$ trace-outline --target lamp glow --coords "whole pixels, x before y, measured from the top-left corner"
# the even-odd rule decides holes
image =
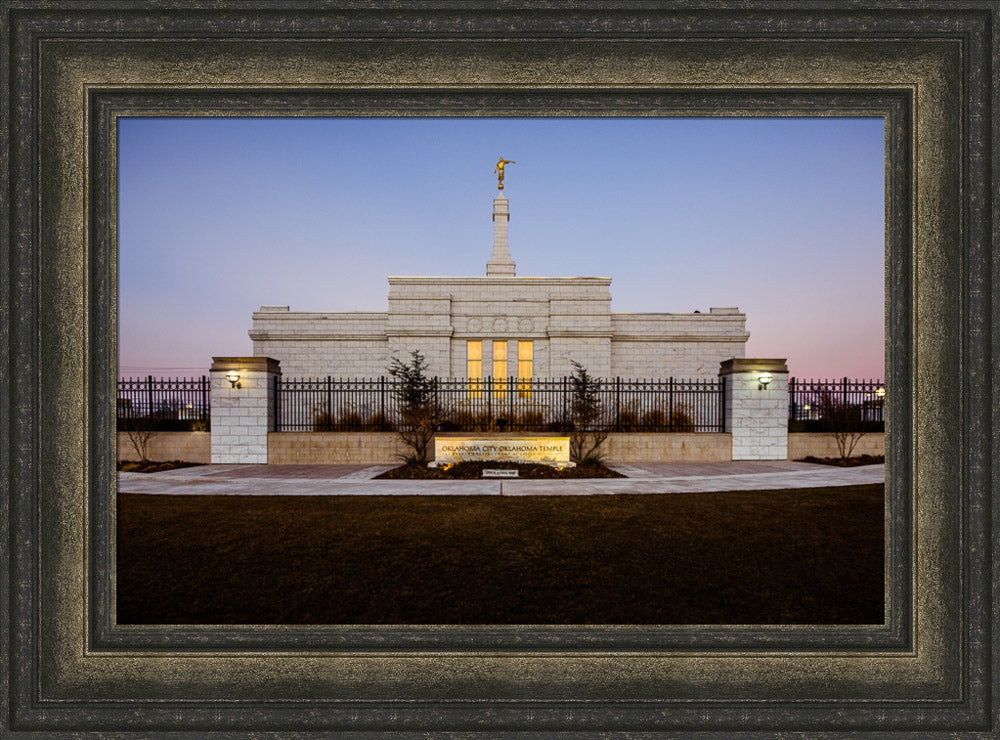
[[[772,376],[769,372],[764,372],[759,375],[758,379],[759,385],[759,389],[766,390],[767,386],[772,380]]]
[[[232,388],[236,388],[239,380],[240,380],[240,375],[234,371],[230,371],[230,372],[226,374],[225,379],[230,382]]]

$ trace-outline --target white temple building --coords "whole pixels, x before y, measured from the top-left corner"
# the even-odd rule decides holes
[[[608,378],[716,378],[723,360],[745,357],[746,317],[736,308],[711,308],[708,313],[613,313],[609,277],[518,277],[508,242],[509,201],[502,192],[493,202],[494,244],[483,276],[453,277],[389,276],[388,309],[383,312],[307,312],[290,310],[290,306],[263,306],[253,314],[250,333],[254,356],[278,359],[284,377],[384,377],[393,355],[407,361],[413,349],[425,356],[430,374],[442,377],[560,377],[572,374],[572,361],[580,362],[593,376]]]

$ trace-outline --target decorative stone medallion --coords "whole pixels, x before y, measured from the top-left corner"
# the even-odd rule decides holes
[[[533,321],[529,318],[521,318],[518,324],[519,331],[526,333],[532,331],[533,327]]]
[[[500,332],[506,331],[507,327],[507,320],[504,318],[496,318],[493,322],[493,330]]]
[[[477,318],[469,318],[467,324],[467,328],[469,332],[477,333],[481,331],[482,327],[482,323],[481,319]]]

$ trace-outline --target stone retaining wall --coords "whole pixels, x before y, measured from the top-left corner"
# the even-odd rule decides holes
[[[409,451],[392,432],[325,433],[289,432],[268,434],[268,462],[272,464],[337,464],[393,464],[399,462],[398,456]],[[714,461],[727,461],[731,459],[731,434],[699,434],[611,433],[603,446],[608,460],[614,462],[683,461],[705,462]],[[148,457],[155,460],[180,460],[203,463],[210,462],[210,434],[206,432],[156,432],[150,440]],[[800,459],[807,456],[826,457],[839,456],[832,433],[794,433],[788,435],[789,460]],[[861,438],[853,454],[885,455],[884,433],[870,433]],[[125,432],[118,432],[118,460],[136,460],[137,456]]]
[[[409,451],[393,432],[341,433],[286,432],[270,434],[268,462],[272,464],[394,464],[400,461],[400,456]],[[730,434],[662,434],[621,433],[610,435],[604,444],[609,462],[637,462],[657,460],[670,461],[688,460],[697,461],[721,461],[730,459],[731,439]]]
[[[398,434],[391,432],[277,432],[268,434],[268,464],[400,464],[402,456],[410,453],[410,448],[403,444]]]
[[[154,432],[147,448],[149,459],[158,461],[179,460],[200,463],[209,463],[211,454],[210,432]],[[118,432],[118,461],[128,460],[137,461],[139,458],[126,432]]]
[[[726,461],[731,460],[732,436],[728,433],[611,433],[601,448],[607,462],[647,462],[656,461],[671,462],[682,461],[703,462]]]
[[[800,459],[808,456],[823,457],[840,457],[834,435],[829,433],[789,433],[788,438],[788,459],[793,460]],[[851,456],[870,455],[885,455],[884,433],[870,433],[860,438]]]

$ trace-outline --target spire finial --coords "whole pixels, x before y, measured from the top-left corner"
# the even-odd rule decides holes
[[[494,173],[498,173],[498,188],[501,192],[504,188],[503,184],[504,176],[504,168],[506,164],[511,164],[516,163],[516,161],[510,160],[506,160],[501,156],[497,164],[494,169]]]

